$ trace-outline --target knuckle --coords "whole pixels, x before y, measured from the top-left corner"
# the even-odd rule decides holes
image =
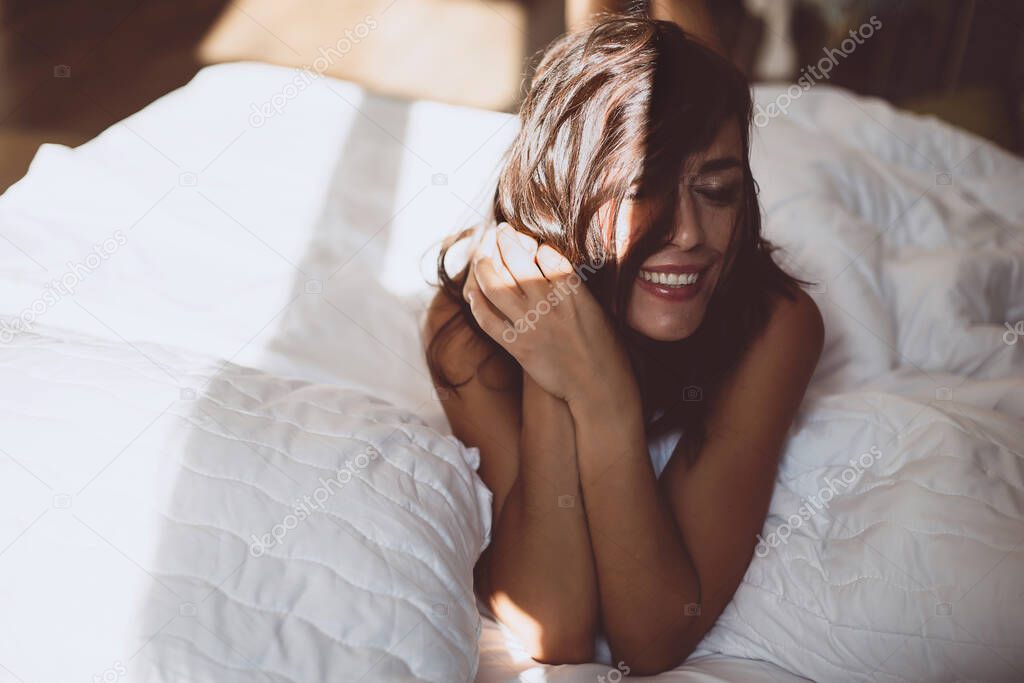
[[[474,287],[477,289],[489,298],[494,294],[494,285],[488,277],[479,277]]]

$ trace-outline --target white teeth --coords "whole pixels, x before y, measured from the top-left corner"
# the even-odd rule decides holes
[[[666,273],[641,270],[639,276],[646,281],[671,287],[680,287],[694,284],[699,279],[699,273],[684,273],[680,274],[672,273]]]

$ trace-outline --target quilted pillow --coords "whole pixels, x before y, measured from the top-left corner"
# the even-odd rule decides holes
[[[218,364],[160,345],[120,344],[52,330],[18,335],[0,350],[0,432],[13,457],[0,460],[0,492],[11,504],[0,524],[0,538],[9,548],[0,561],[0,582],[19,588],[1,597],[0,662],[28,681],[127,675],[131,681],[249,681],[258,675],[274,680],[467,681],[476,674],[480,621],[472,591],[472,569],[489,533],[490,495],[477,476],[478,453],[427,427],[418,417],[355,390],[282,378],[228,364]]]

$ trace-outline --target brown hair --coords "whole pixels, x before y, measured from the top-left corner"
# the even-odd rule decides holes
[[[671,23],[640,16],[606,16],[590,28],[561,37],[550,46],[540,62],[520,111],[521,127],[509,151],[493,197],[492,224],[503,222],[557,249],[584,275],[585,283],[609,315],[629,351],[640,386],[649,438],[682,426],[684,453],[693,458],[704,441],[707,412],[722,384],[766,322],[774,295],[792,296],[799,281],[786,274],[771,258],[772,246],[762,238],[757,189],[749,168],[749,133],[752,105],[748,81],[732,64]],[[677,342],[655,342],[625,325],[625,305],[641,263],[672,239],[681,176],[690,157],[710,145],[721,126],[732,119],[740,123],[744,168],[743,193],[726,265],[698,330]],[[439,329],[427,347],[427,361],[439,387],[457,390],[458,385],[440,368],[439,353],[460,319],[498,355],[515,360],[479,328],[461,294],[468,268],[450,277],[444,263],[450,246],[474,233],[472,227],[445,240],[438,262],[439,286],[461,309]],[[600,224],[598,209],[608,203],[613,217],[638,178],[642,195],[667,199],[651,225],[620,256]]]

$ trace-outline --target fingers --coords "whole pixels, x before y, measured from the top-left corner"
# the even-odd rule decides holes
[[[495,270],[502,281],[508,286],[518,290],[519,286],[515,278],[506,266],[502,258],[501,251],[498,244],[498,236],[499,230],[496,228],[489,228],[483,234],[479,249],[477,256],[492,260]]]
[[[513,320],[522,315],[527,306],[527,302],[521,291],[516,286],[508,284],[499,271],[504,269],[500,262],[489,258],[480,258],[473,262],[471,273],[484,296],[509,320]]]
[[[525,292],[544,282],[544,278],[536,263],[537,243],[532,237],[514,229],[505,222],[497,228],[497,243],[503,264],[514,278],[520,288]]]
[[[471,265],[463,289],[463,297],[469,304],[470,310],[480,327],[486,334],[499,343],[502,341],[502,335],[507,335],[506,330],[512,329],[512,325],[497,307],[493,305],[481,289],[474,272],[475,268]]]
[[[541,305],[551,307],[551,296],[555,283],[564,282],[576,273],[574,267],[558,250],[548,245],[538,246],[537,240],[504,224],[485,232],[469,268],[463,293],[480,327],[494,340],[505,345],[510,329],[513,337],[520,323],[531,314],[536,315]],[[559,290],[559,302],[564,296],[564,291]]]
[[[536,261],[544,277],[550,281],[552,281],[572,275],[575,271],[571,263],[557,250],[549,245],[545,244],[540,247],[537,251]]]

